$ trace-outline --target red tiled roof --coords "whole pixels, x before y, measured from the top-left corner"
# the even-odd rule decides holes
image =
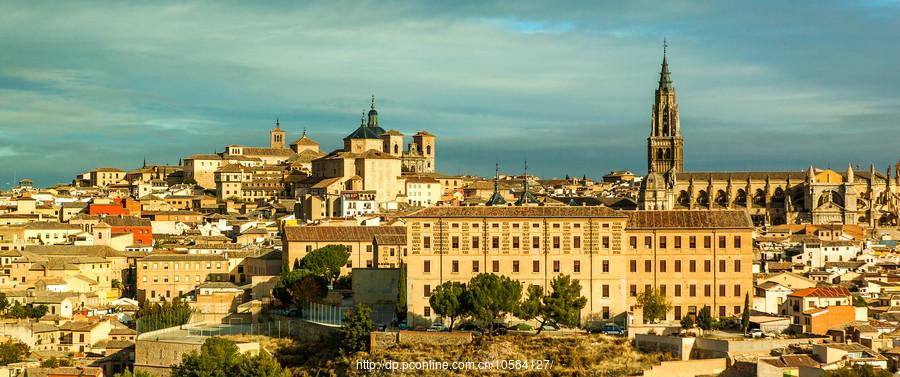
[[[799,290],[793,292],[788,296],[801,297],[815,297],[838,298],[851,296],[848,289],[843,287],[813,287]]]

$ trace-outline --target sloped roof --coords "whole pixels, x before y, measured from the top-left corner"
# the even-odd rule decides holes
[[[406,227],[398,226],[293,226],[284,228],[284,238],[289,242],[318,241],[332,241],[369,242],[373,241],[376,235],[390,234],[406,236]]]
[[[851,295],[848,289],[843,287],[812,287],[810,288],[800,289],[789,294],[789,296],[800,297],[813,297],[836,298],[847,297]]]
[[[628,212],[629,220],[625,229],[655,229],[666,228],[670,229],[691,228],[696,229],[719,228],[753,228],[753,224],[748,214],[741,210],[718,210],[714,211],[704,210],[673,210],[669,211],[636,211]]]

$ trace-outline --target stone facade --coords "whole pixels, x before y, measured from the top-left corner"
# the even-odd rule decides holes
[[[873,226],[897,226],[900,213],[900,171],[892,172],[890,167],[883,173],[876,171],[874,164],[866,171],[855,172],[850,164],[845,171],[809,167],[807,171],[713,172],[686,172],[683,168],[684,156],[678,107],[668,68],[667,57],[664,56],[659,82],[651,115],[651,131],[648,140],[648,173],[642,184],[639,196],[640,208],[647,210],[691,210],[742,209],[748,211],[756,225],[770,225],[804,223],[822,224],[835,223]]]

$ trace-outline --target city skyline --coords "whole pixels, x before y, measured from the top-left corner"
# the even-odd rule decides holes
[[[366,3],[340,15],[324,4],[259,8],[238,3],[153,6],[105,5],[102,16],[89,5],[6,5],[0,29],[7,36],[0,44],[9,53],[0,58],[0,186],[28,176],[40,186],[69,181],[77,174],[97,166],[138,167],[145,157],[149,163],[174,164],[190,154],[220,151],[228,144],[265,145],[276,116],[293,140],[305,129],[327,151],[340,147],[341,139],[358,126],[358,115],[374,92],[383,127],[410,134],[426,128],[441,138],[439,172],[490,175],[497,160],[505,173],[520,174],[523,159],[528,159],[531,173],[546,177],[584,174],[596,178],[613,169],[645,170],[645,143],[664,39],[669,39],[669,61],[682,113],[686,170],[802,170],[810,164],[844,170],[848,162],[867,168],[874,161],[880,171],[898,158],[892,137],[900,117],[899,73],[889,66],[897,60],[898,3],[885,1],[850,4],[816,2],[816,7],[778,4],[734,15],[729,4],[694,4],[670,9],[665,6],[598,6],[579,13],[527,3],[513,10],[482,3],[448,8],[439,4]]]

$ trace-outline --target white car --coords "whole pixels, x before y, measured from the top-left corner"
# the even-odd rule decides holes
[[[749,330],[747,335],[752,338],[760,338],[764,337],[764,333],[761,329],[755,328]]]

